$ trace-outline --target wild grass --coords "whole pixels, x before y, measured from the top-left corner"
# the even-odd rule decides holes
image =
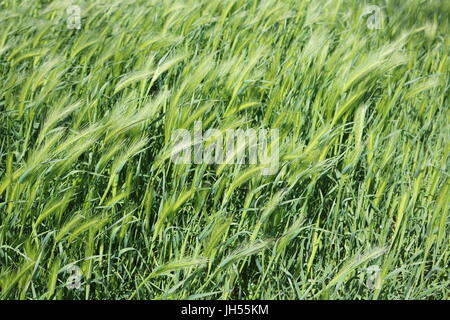
[[[0,245],[0,299],[450,299],[449,197],[450,109],[449,93],[450,3],[443,0],[414,1],[292,0],[221,0],[37,1],[4,0],[0,4]],[[211,127],[224,132],[229,128],[279,129],[280,166],[275,174],[264,176],[257,165],[176,164],[170,162],[171,134],[176,128],[192,129],[197,120],[202,122],[204,131]],[[370,30],[361,15],[367,3],[382,7],[382,30]],[[81,7],[81,29],[68,29],[66,8],[73,3]],[[67,289],[68,270],[76,264],[82,271],[80,290]],[[366,286],[366,267],[377,265],[381,269],[376,288]]]

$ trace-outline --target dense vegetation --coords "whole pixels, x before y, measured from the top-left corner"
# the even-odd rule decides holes
[[[437,0],[372,1],[381,8],[380,28],[370,28],[366,16],[361,18],[366,2],[353,0],[232,0],[30,1],[2,0],[0,10],[0,299],[449,299],[449,166],[450,139],[449,86],[450,2]],[[170,159],[171,133],[178,128],[190,129],[201,119],[204,129],[279,128],[280,167],[274,175],[263,176],[259,165],[174,164]],[[81,29],[69,28],[67,7],[78,4],[81,15]],[[67,288],[66,282],[74,265],[82,272],[80,289]],[[373,286],[368,285],[366,268],[377,265],[380,271]]]

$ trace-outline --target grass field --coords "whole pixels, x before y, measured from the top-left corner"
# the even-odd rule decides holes
[[[348,0],[228,0],[32,1],[2,0],[0,10],[0,299],[450,299],[450,243],[449,199],[450,107],[449,94],[450,2],[445,0],[364,1]],[[174,129],[191,129],[199,120],[205,129],[278,129],[279,166],[274,174],[261,175],[261,164],[176,164],[170,159]],[[365,5],[376,5],[378,9],[365,15]]]

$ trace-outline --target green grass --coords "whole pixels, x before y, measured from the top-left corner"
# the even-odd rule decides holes
[[[0,299],[449,299],[449,198],[450,109],[449,92],[450,2],[443,0],[371,1],[382,8],[381,30],[370,30],[361,16],[366,3],[354,0],[229,0],[185,0],[75,1],[81,8],[81,30],[67,28],[67,1],[33,1],[3,0],[0,7]],[[202,120],[205,129],[254,128],[279,128],[280,166],[275,175],[262,176],[254,165],[174,165],[169,159],[172,131],[179,128],[193,129],[194,122]],[[81,289],[71,291],[65,285],[74,264],[82,270]],[[367,286],[366,268],[376,264],[381,270],[375,289]]]

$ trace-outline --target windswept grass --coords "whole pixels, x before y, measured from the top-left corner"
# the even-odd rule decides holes
[[[34,1],[0,1],[0,230],[0,299],[449,299],[450,243],[449,199],[450,107],[449,94],[450,2],[438,0],[372,1],[382,9],[381,30],[370,30],[361,16],[366,3],[350,0],[222,0]],[[212,127],[223,133],[232,128],[278,129],[280,165],[274,175],[261,175],[261,164],[175,164],[170,161],[173,131],[181,128],[192,130],[197,121],[203,121],[203,132]],[[73,3],[81,7],[81,29],[68,29],[66,8]],[[73,291],[65,286],[73,265],[82,269],[81,288]],[[381,270],[375,288],[368,287],[366,268],[375,265]]]

